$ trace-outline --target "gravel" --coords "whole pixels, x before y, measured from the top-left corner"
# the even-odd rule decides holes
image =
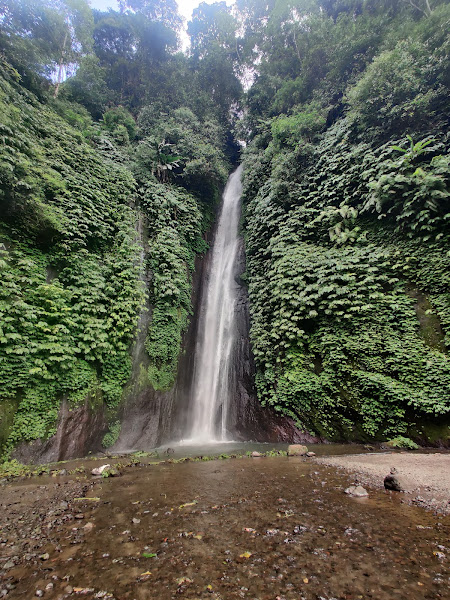
[[[389,473],[391,466],[396,468],[406,494],[409,495],[408,502],[416,504],[445,513],[450,513],[450,453],[421,454],[401,452],[397,453],[353,455],[320,458],[314,459],[319,463],[342,468],[356,474],[358,482],[374,487],[383,488],[384,477]]]

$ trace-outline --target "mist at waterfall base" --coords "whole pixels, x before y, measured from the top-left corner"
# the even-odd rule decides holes
[[[224,191],[215,235],[211,251],[212,255],[208,281],[202,297],[194,366],[191,410],[186,421],[185,438],[177,443],[187,446],[205,445],[232,442],[232,433],[228,429],[228,417],[231,398],[230,380],[233,375],[230,371],[232,349],[236,334],[235,313],[237,294],[237,284],[235,280],[235,267],[239,244],[240,199],[242,190],[241,179],[242,167],[238,167],[230,176]]]

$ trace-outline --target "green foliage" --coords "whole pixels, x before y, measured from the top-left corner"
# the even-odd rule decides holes
[[[46,439],[54,433],[61,400],[65,398],[74,403],[101,398],[111,407],[117,406],[131,371],[128,350],[136,329],[138,311],[144,298],[140,280],[139,248],[136,243],[134,212],[129,206],[134,190],[134,180],[124,169],[103,160],[83,139],[81,135],[51,110],[41,105],[31,96],[1,79],[2,140],[3,148],[0,170],[0,200],[4,209],[0,233],[1,242],[0,339],[2,358],[0,362],[1,400],[12,408],[13,424],[0,442],[7,450],[21,441]]]
[[[404,153],[397,161],[388,160],[379,164],[378,178],[370,182],[369,187],[371,191],[367,201],[363,207],[363,211],[375,211],[379,214],[379,218],[384,218],[388,215],[395,218],[397,231],[404,231],[410,237],[421,236],[425,241],[434,236],[441,238],[450,220],[450,156],[435,155],[428,164],[423,161],[419,163],[416,159],[425,152],[426,147],[433,140],[424,140],[413,145],[411,137],[411,148],[406,150],[394,145],[393,148]]]
[[[413,441],[409,438],[401,436],[399,436],[387,442],[389,446],[395,448],[404,448],[410,450],[415,450],[419,449],[419,446]]]
[[[119,144],[125,144],[134,139],[136,134],[136,124],[134,119],[128,110],[121,106],[112,108],[105,112],[103,116],[103,121],[105,125],[113,134]]]
[[[1,44],[10,63],[28,76],[29,71],[34,71],[38,74],[50,77],[56,68],[68,67],[92,48],[92,30],[93,22],[92,13],[86,0],[9,0],[0,2],[0,12],[2,16],[2,29],[0,35]]]
[[[330,19],[326,9],[318,16],[314,8],[302,19],[289,19],[284,12],[270,11],[266,33],[274,23],[271,38],[259,37],[266,49],[254,87],[249,92],[248,128],[253,131],[244,158],[244,222],[251,315],[251,337],[257,369],[256,384],[259,398],[310,430],[333,439],[380,439],[405,433],[424,422],[447,422],[450,417],[450,363],[448,355],[450,327],[449,180],[448,137],[443,133],[446,60],[449,37],[442,27],[448,20],[448,7],[440,6],[427,17],[414,17],[406,6],[382,14],[365,2],[358,14],[349,15],[345,7]]]
[[[436,83],[436,71],[443,69],[440,58],[431,54],[427,45],[417,41],[406,40],[398,43],[394,49],[383,52],[374,59],[355,86],[349,90],[347,96],[350,107],[361,126],[365,127],[378,126],[383,128],[384,135],[410,128],[417,128],[429,119],[436,108],[445,106],[447,95],[445,88]]]
[[[135,157],[137,177],[145,178],[149,171],[157,177],[159,181],[178,183],[197,196],[200,200],[214,208],[219,199],[220,191],[224,185],[228,174],[228,166],[224,159],[223,150],[225,138],[223,128],[213,119],[200,120],[188,107],[181,107],[168,114],[155,115],[152,107],[144,107],[138,118],[139,129],[142,139],[136,148]]]
[[[204,245],[201,235],[201,214],[198,203],[193,197],[179,188],[150,182],[146,186],[142,196],[142,206],[149,222],[149,238],[148,263],[152,276],[150,284],[150,300],[152,307],[152,318],[146,343],[146,347],[150,360],[148,375],[152,386],[157,390],[166,390],[172,388],[176,375],[182,335],[186,329],[191,311],[191,278],[194,267],[195,253],[204,250]]]
[[[326,121],[322,111],[315,105],[313,104],[308,106],[304,106],[300,112],[295,112],[290,116],[282,115],[271,122],[271,132],[274,143],[278,148],[284,144],[296,146],[301,140],[309,142],[325,125]]]

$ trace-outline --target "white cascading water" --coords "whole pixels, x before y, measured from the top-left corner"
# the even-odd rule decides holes
[[[231,352],[235,335],[235,310],[237,286],[234,269],[239,246],[238,230],[240,217],[241,175],[242,167],[238,167],[236,171],[230,175],[223,196],[223,200],[212,251],[209,280],[202,298],[202,306],[199,329],[200,333],[196,346],[193,386],[193,404],[189,443],[210,443],[227,440],[227,418],[230,399],[229,388]]]

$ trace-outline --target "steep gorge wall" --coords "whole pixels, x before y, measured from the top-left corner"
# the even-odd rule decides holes
[[[190,390],[198,309],[208,256],[203,235],[208,208],[182,188],[155,180],[154,176],[138,183],[126,164],[127,155],[108,133],[92,124],[86,133],[72,127],[48,104],[42,103],[15,80],[13,72],[4,72],[0,82],[2,118],[1,195],[1,216],[0,229],[2,282],[0,302],[1,399],[0,408],[1,453],[28,462],[63,460],[114,445],[120,449],[147,448],[182,436],[185,411],[189,410]],[[241,394],[248,401],[252,382],[245,316],[244,317],[242,366],[245,385]],[[254,433],[254,407],[238,417],[243,437]],[[193,115],[184,111],[178,116],[193,120]],[[208,194],[215,184],[209,181],[205,185]],[[70,112],[64,104],[58,108]]]
[[[334,440],[384,440],[397,436],[411,437],[421,443],[450,446],[450,233],[450,169],[448,124],[450,16],[449,3],[437,4],[424,13],[404,3],[390,4],[365,2],[328,5],[316,3],[297,38],[302,52],[293,52],[288,15],[274,11],[270,17],[276,25],[249,96],[249,122],[253,130],[244,159],[245,231],[251,316],[251,338],[256,360],[256,384],[260,401],[296,418],[307,430]]]
[[[0,78],[0,90],[2,149],[0,164],[1,247],[0,336],[1,451],[7,455],[16,447],[18,457],[30,457],[26,444],[35,440],[33,453],[37,456],[60,458],[84,452],[106,432],[106,424],[122,397],[122,389],[129,377],[130,361],[128,350],[135,332],[138,308],[143,301],[143,290],[139,280],[139,249],[135,242],[134,179],[124,167],[101,155],[79,130],[73,128],[53,110],[20,86],[13,71],[5,70]],[[44,442],[56,434],[53,448]]]
[[[164,444],[181,440],[185,437],[193,400],[191,391],[200,312],[202,308],[202,298],[207,283],[211,256],[209,252],[196,258],[192,282],[192,300],[193,312],[183,338],[175,383],[169,391],[155,391],[146,377],[149,361],[145,348],[145,338],[151,319],[151,306],[141,313],[138,333],[133,352],[133,374],[125,392],[125,399],[120,414],[121,428],[119,438],[110,451],[147,450]],[[266,442],[283,442],[318,441],[318,439],[300,431],[291,419],[278,415],[270,408],[263,409],[257,399],[254,383],[255,368],[249,340],[249,313],[247,288],[239,277],[245,270],[245,257],[243,240],[235,270],[235,279],[239,294],[235,313],[237,333],[232,353],[232,365],[230,370],[233,378],[230,386],[232,401],[229,424],[230,434],[237,440],[252,440]],[[208,234],[208,242],[213,244],[214,230]]]

